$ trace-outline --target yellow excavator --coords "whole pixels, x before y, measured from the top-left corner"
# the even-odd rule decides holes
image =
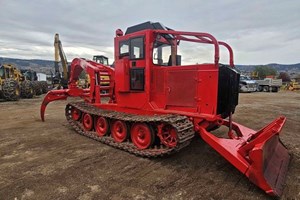
[[[53,87],[58,89],[61,88],[67,88],[68,80],[68,64],[66,56],[62,47],[62,44],[59,38],[59,34],[57,33],[56,32],[54,39],[54,54],[55,60],[54,64],[55,72],[54,76],[52,80]],[[63,70],[62,74],[60,71],[60,66],[59,64],[60,62]]]
[[[67,58],[63,49],[62,44],[59,38],[59,34],[57,32],[54,37],[54,60],[55,58],[54,65],[55,73],[53,78],[52,80],[53,88],[59,89],[62,88],[68,88],[69,70],[69,68]],[[102,55],[97,55],[93,56],[93,61],[105,65],[109,66],[108,62],[108,58]],[[81,87],[85,88],[89,87],[90,83],[90,77],[86,74],[83,79],[78,80],[78,85]],[[107,82],[102,82],[101,85],[109,85],[109,77],[107,76],[101,76],[102,81],[103,80],[107,80]],[[63,70],[61,74],[60,69],[60,63]]]
[[[52,78],[53,87],[58,89],[63,88],[67,88],[69,75],[68,76],[69,71],[69,67],[67,59],[62,46],[62,43],[59,38],[59,34],[57,33],[56,32],[54,39],[54,50],[55,48],[54,54],[55,60],[54,64],[55,72],[53,79]],[[102,55],[96,55],[94,56],[93,57],[93,61],[104,65],[109,66],[108,58]],[[85,88],[89,87],[90,81],[89,77],[86,73],[83,80],[79,80],[78,83],[79,86]],[[107,82],[102,82],[101,85],[109,86],[109,77],[107,76],[101,76],[102,81],[103,80],[107,80]],[[60,62],[63,70],[62,75],[60,71],[60,66],[59,64]]]

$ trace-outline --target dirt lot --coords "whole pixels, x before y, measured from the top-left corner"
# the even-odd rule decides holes
[[[46,123],[41,122],[39,115],[39,108],[42,97],[29,100],[21,100],[17,102],[0,102],[0,199],[212,199],[271,199],[266,194],[251,183],[232,166],[199,138],[195,139],[192,144],[178,153],[164,158],[154,159],[146,159],[137,157],[76,134],[64,118],[64,111],[65,101],[56,102],[49,105],[46,114]],[[290,166],[282,199],[300,199],[300,93],[288,92],[281,92],[277,93],[264,93],[240,94],[240,102],[233,120],[257,130],[281,114],[287,116],[288,120],[282,132],[281,138],[288,148],[292,155],[292,160]]]

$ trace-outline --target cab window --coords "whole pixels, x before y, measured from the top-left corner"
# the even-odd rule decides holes
[[[129,55],[129,41],[127,40],[123,41],[120,41],[119,43],[119,47],[120,57],[127,56]]]
[[[168,66],[170,57],[171,55],[171,45],[157,42],[154,43],[153,56],[153,64],[165,66]]]
[[[130,39],[130,59],[143,59],[144,57],[144,38],[142,37],[137,37],[139,38],[134,38]]]
[[[4,68],[2,67],[0,67],[0,78],[4,78],[4,74],[5,76],[4,72]]]

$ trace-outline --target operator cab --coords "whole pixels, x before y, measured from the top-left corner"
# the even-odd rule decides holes
[[[0,65],[0,78],[4,79],[7,78],[12,78],[14,77],[13,73],[14,75],[15,66],[14,66],[10,64],[2,64],[4,65]]]
[[[37,73],[34,71],[30,70],[26,70],[22,69],[21,72],[23,75],[26,81],[27,80],[32,81],[36,81],[38,80]]]
[[[129,92],[141,93],[145,91],[145,72],[146,62],[145,47],[147,46],[145,43],[145,34],[129,34],[133,36],[124,35],[123,37],[123,33],[121,30],[117,30],[117,36],[115,39],[115,43],[118,45],[115,45],[115,66],[123,66],[121,67],[116,67],[116,80],[120,80],[119,83],[115,83],[120,87],[120,91],[124,93]]]
[[[93,61],[104,65],[109,66],[108,58],[106,56],[100,55],[97,55],[93,56]]]
[[[221,114],[224,118],[233,113],[238,101],[238,81],[239,77],[233,69],[233,57],[231,47],[225,43],[217,41],[212,35],[205,33],[200,33],[173,31],[159,23],[146,22],[128,28],[124,34],[119,28],[116,32],[115,43],[115,72],[116,98],[120,106],[143,109],[169,110],[169,112],[181,110],[192,113]],[[220,44],[229,50],[230,65],[219,65],[219,48]],[[206,49],[203,50],[204,43],[209,45],[211,54],[206,54]]]
[[[3,78],[4,80],[5,76],[5,70],[4,65],[3,67],[0,63],[0,78]]]

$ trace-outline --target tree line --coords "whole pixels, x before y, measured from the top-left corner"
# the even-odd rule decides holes
[[[276,77],[277,73],[277,70],[271,67],[267,66],[256,66],[254,70],[254,73],[257,74],[259,79],[263,79],[267,77],[268,76],[272,76]],[[280,72],[277,77],[277,78],[282,79],[283,82],[287,82],[291,81],[289,74],[286,72]]]

